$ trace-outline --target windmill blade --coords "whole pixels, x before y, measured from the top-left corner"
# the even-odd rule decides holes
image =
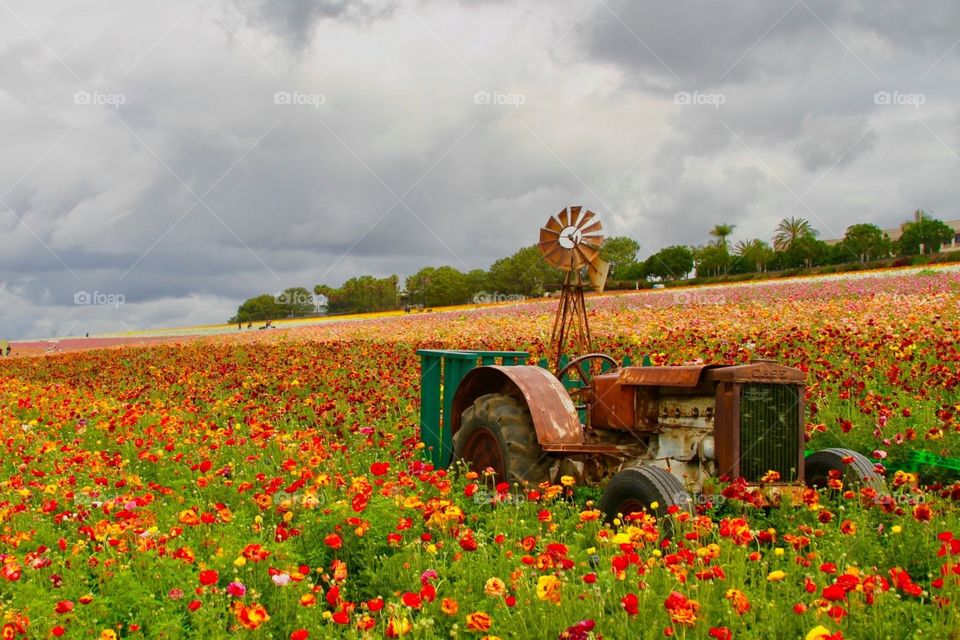
[[[540,243],[549,242],[557,242],[559,238],[559,230],[555,231],[546,227],[542,227],[540,230]]]
[[[602,231],[602,225],[599,220],[587,226],[580,229],[584,236],[598,234]]]
[[[564,208],[556,215],[561,224],[565,227],[569,226],[569,222],[568,209]]]
[[[563,268],[564,261],[563,256],[567,251],[561,247],[557,242],[543,242],[538,245],[546,262],[552,266],[559,268]]]
[[[578,220],[580,216],[581,206],[569,206],[570,218],[569,225],[579,227]]]
[[[560,252],[554,254],[557,258],[556,266],[561,270],[570,271],[574,269],[574,251],[560,248]]]
[[[558,220],[556,216],[551,216],[546,225],[545,224],[545,228],[558,233],[564,228],[564,225]]]
[[[592,210],[586,210],[581,218],[579,225],[581,228],[585,227],[587,223],[591,220],[597,216]]]
[[[595,247],[600,247],[604,241],[604,237],[600,235],[589,235],[581,238],[581,242]]]
[[[576,250],[581,258],[581,262],[584,264],[593,264],[598,259],[600,252],[599,248],[583,242],[577,245]]]

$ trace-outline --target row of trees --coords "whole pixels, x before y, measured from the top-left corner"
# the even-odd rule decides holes
[[[935,252],[954,238],[954,230],[948,225],[917,210],[914,221],[904,225],[901,236],[895,241],[874,224],[856,224],[847,228],[844,238],[837,243],[829,244],[818,239],[819,234],[806,219],[788,217],[779,223],[771,244],[759,239],[741,240],[731,247],[728,239],[736,225],[717,224],[709,233],[716,239],[698,247],[674,246],[665,248],[643,262],[627,266],[621,275],[626,279],[648,279],[673,280],[686,278],[694,269],[698,277],[771,271],[859,262],[863,263],[898,256],[908,256]]]
[[[904,225],[902,236],[895,241],[874,224],[858,224],[850,226],[841,242],[830,245],[818,239],[818,233],[806,219],[792,217],[781,220],[770,244],[760,239],[742,240],[731,246],[729,240],[736,226],[731,224],[719,224],[709,231],[712,241],[697,247],[678,245],[666,247],[642,261],[636,259],[641,247],[633,238],[612,236],[604,242],[600,256],[610,264],[610,279],[620,281],[658,280],[667,281],[685,279],[693,272],[699,277],[770,271],[856,262],[864,263],[897,255],[911,255],[934,252],[955,237],[951,227],[918,211],[913,222]],[[535,244],[494,262],[488,270],[477,269],[465,272],[450,266],[426,267],[405,279],[402,292],[398,275],[379,278],[368,275],[352,278],[337,288],[317,284],[312,293],[303,287],[290,288],[278,295],[261,295],[245,301],[231,321],[244,323],[278,318],[397,309],[406,306],[443,306],[469,302],[476,294],[539,296],[546,290],[561,283],[563,274],[546,263]]]

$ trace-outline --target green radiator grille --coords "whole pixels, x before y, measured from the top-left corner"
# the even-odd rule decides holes
[[[740,405],[740,474],[748,481],[757,482],[770,470],[779,472],[782,483],[797,480],[800,434],[800,417],[798,387],[794,385],[756,383],[741,386]]]

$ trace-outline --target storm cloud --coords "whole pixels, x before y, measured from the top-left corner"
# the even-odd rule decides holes
[[[581,203],[600,213],[609,234],[634,236],[648,253],[670,243],[705,243],[709,229],[722,221],[737,225],[733,239],[769,238],[778,220],[789,215],[808,218],[827,239],[864,220],[892,227],[919,207],[956,220],[960,137],[957,95],[960,84],[960,9],[952,2],[654,2],[650,1],[390,2],[232,0],[120,6],[115,3],[7,0],[0,13],[0,338],[38,337],[224,321],[246,297],[295,285],[338,284],[355,274],[407,275],[428,264],[479,269],[535,240],[538,226],[567,203]],[[96,291],[105,304],[84,303]]]

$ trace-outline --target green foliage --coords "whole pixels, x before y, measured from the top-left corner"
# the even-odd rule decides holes
[[[636,240],[623,236],[607,238],[603,243],[601,250],[601,258],[610,264],[610,276],[615,279],[620,278],[636,263],[636,259],[640,246]]]
[[[736,226],[731,224],[722,223],[717,225],[709,232],[711,236],[715,237],[717,243],[725,248],[728,246],[727,236],[731,235]]]
[[[746,267],[746,271],[764,271],[768,265],[772,262],[775,256],[773,249],[766,243],[759,239],[754,239],[749,241],[742,241],[738,242],[735,248],[735,252],[738,257],[742,259],[741,263]]]
[[[328,298],[327,313],[348,313],[378,311],[398,308],[400,303],[398,292],[399,278],[395,275],[383,278],[376,278],[370,275],[365,275],[347,280],[340,288],[334,288],[324,285],[317,285],[313,291]]]
[[[725,273],[730,269],[732,262],[731,257],[725,244],[718,243],[712,243],[696,249],[693,254],[696,268],[696,272],[698,276],[712,275],[719,275]]]
[[[229,323],[242,322],[248,322],[272,320],[284,317],[285,311],[281,304],[277,301],[277,297],[269,294],[263,294],[246,300],[239,308],[236,315],[230,319]]]
[[[442,306],[466,303],[476,291],[472,289],[471,280],[477,280],[476,274],[471,277],[450,266],[442,266],[437,268],[431,267],[426,267],[406,279],[405,287],[408,294],[408,303],[413,304],[422,304],[426,306]]]
[[[489,271],[488,286],[503,294],[520,294],[534,296],[542,295],[545,284],[561,282],[562,273],[550,266],[544,259],[539,249],[535,244],[518,251],[509,257],[498,260],[492,265]]]
[[[694,267],[694,258],[693,253],[689,247],[681,245],[674,245],[663,249],[647,258],[644,264],[644,271],[647,276],[667,280],[675,280],[685,278]]]
[[[778,224],[775,235],[773,239],[774,247],[777,251],[785,251],[790,249],[795,243],[804,238],[814,238],[819,234],[806,219],[790,217],[784,219]]]
[[[950,242],[954,237],[954,232],[951,227],[939,220],[925,217],[918,221],[905,225],[904,231],[897,243],[900,255],[914,255],[922,253],[930,253],[938,251],[942,245]]]
[[[888,257],[892,250],[892,243],[888,235],[875,225],[871,224],[856,224],[847,228],[844,239],[839,245],[844,253],[843,257],[847,262],[851,257],[862,262]]]
[[[826,263],[831,254],[830,246],[811,235],[803,235],[796,240],[785,250],[777,253],[773,264],[776,268],[787,269],[810,267]]]

